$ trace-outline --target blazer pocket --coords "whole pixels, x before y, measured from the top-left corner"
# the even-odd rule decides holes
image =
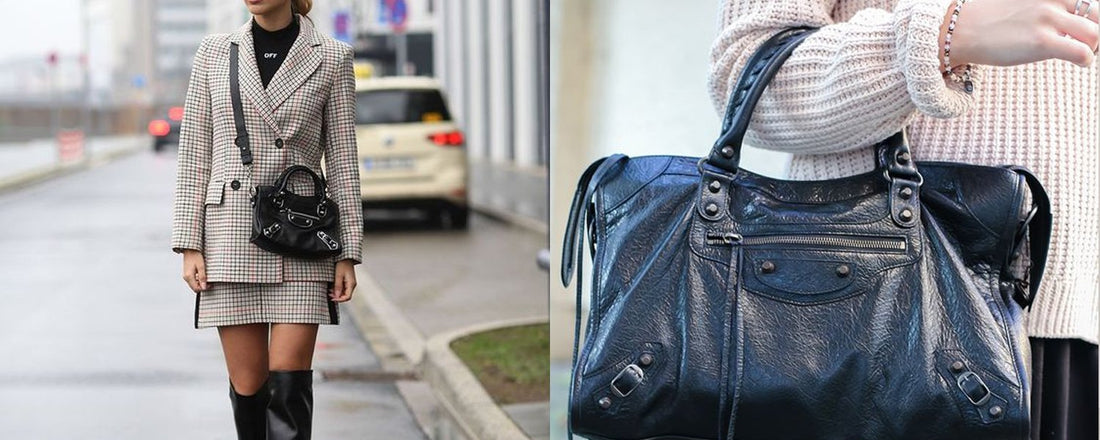
[[[222,203],[223,199],[223,194],[225,183],[221,180],[211,180],[207,187],[205,201],[205,205],[217,205]]]

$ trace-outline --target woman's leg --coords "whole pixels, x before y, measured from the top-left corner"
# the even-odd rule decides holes
[[[268,440],[309,440],[311,436],[312,409],[313,405],[312,382],[312,360],[318,327],[316,324],[273,324],[271,333],[270,356],[269,366],[270,371],[272,399],[268,409]]]
[[[312,359],[318,330],[318,324],[298,324],[274,323],[271,329],[270,358],[268,366],[270,370],[292,371],[297,370],[311,370]]]
[[[268,385],[268,324],[250,324],[248,325],[220,326],[219,331],[230,380],[229,393],[239,440],[266,440],[267,422],[267,408],[271,397]]]
[[[268,323],[225,326],[218,326],[221,342],[231,384],[240,395],[252,395],[260,388],[267,378],[268,374]]]

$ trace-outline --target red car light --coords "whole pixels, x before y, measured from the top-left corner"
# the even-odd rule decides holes
[[[158,119],[150,122],[148,126],[148,130],[151,135],[160,137],[168,134],[171,131],[170,124],[166,121]]]
[[[439,146],[462,146],[464,143],[464,134],[460,131],[457,130],[449,132],[437,133],[433,134],[428,137],[433,143]]]
[[[179,121],[182,119],[184,110],[183,107],[176,106],[169,109],[168,114],[169,118],[174,121]]]

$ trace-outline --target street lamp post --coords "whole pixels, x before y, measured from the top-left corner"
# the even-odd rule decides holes
[[[83,78],[82,83],[82,95],[81,127],[86,140],[92,132],[91,97],[90,70],[90,61],[89,57],[90,47],[90,22],[89,17],[90,13],[88,0],[82,0],[82,31],[83,35],[82,42],[82,54],[80,58]]]
[[[58,61],[58,55],[57,51],[52,51],[47,54],[47,73],[49,85],[50,115],[49,136],[54,137],[59,132],[60,102],[57,89],[57,75],[56,73]]]

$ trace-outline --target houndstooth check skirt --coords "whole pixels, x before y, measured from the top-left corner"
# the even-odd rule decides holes
[[[284,323],[339,324],[339,314],[337,305],[328,295],[332,287],[332,282],[306,281],[285,281],[281,283],[260,283],[210,282],[207,290],[196,293],[194,324],[196,329],[220,326],[259,323]]]

